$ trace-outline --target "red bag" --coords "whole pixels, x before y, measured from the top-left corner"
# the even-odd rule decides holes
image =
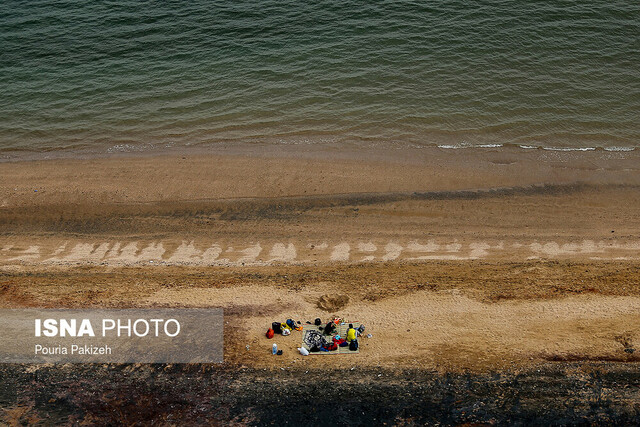
[[[266,337],[269,339],[273,338],[274,336],[274,330],[271,328],[270,327],[266,333]]]
[[[338,349],[338,345],[334,342],[334,343],[329,344],[324,347],[326,350],[330,351],[334,351]]]

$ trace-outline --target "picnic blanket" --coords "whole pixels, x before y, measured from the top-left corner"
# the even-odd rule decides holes
[[[331,335],[325,335],[319,328],[321,327],[314,325],[304,325],[303,330],[302,345],[305,349],[309,350],[311,355],[345,354],[352,354],[359,353],[359,348],[355,351],[349,350],[349,347],[338,347],[338,350],[327,352],[326,351],[312,352],[310,350],[312,346],[316,345],[321,346],[323,339],[327,342],[332,342],[334,336],[339,335],[343,338],[346,338],[347,329],[349,328],[349,324],[352,323],[356,329],[360,326],[360,322],[345,322],[346,323],[337,324],[335,332]],[[321,325],[323,328],[325,325]]]

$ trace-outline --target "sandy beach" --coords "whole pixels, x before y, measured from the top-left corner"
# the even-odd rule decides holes
[[[35,307],[222,307],[225,313],[225,373],[275,371],[299,372],[296,384],[303,384],[302,372],[329,372],[347,368],[380,369],[396,380],[412,369],[444,375],[511,375],[594,364],[605,370],[637,367],[640,317],[640,178],[636,153],[574,153],[474,151],[465,154],[436,151],[408,157],[377,152],[358,160],[348,153],[326,155],[294,151],[292,155],[279,152],[137,156],[109,159],[71,159],[0,164],[0,306],[4,308]],[[362,339],[360,354],[344,357],[301,357],[297,352],[301,335],[276,338],[285,355],[274,359],[264,333],[273,320],[292,318],[304,321],[335,316],[364,323],[373,337]]]
[[[541,150],[515,154],[498,150],[451,154],[442,150],[412,156],[373,152],[355,160],[348,151],[337,156],[333,153],[267,150],[256,153],[163,155],[97,159],[74,159],[0,164],[3,179],[0,189],[0,266],[7,275],[47,270],[53,272],[104,271],[124,277],[141,270],[158,277],[170,271],[211,271],[212,276],[234,271],[296,272],[334,271],[339,277],[344,269],[358,268],[358,277],[365,277],[371,269],[410,286],[430,286],[426,277],[447,266],[456,282],[468,287],[470,282],[461,278],[481,271],[501,277],[499,286],[473,281],[482,293],[491,288],[509,289],[508,276],[528,289],[512,290],[506,299],[559,298],[567,295],[545,295],[543,281],[548,273],[561,280],[575,263],[589,266],[587,270],[621,268],[629,272],[630,286],[608,287],[606,295],[634,295],[635,263],[639,262],[640,174],[635,153],[548,153]],[[365,297],[362,287],[381,291],[398,285],[373,278],[370,283],[357,278],[359,285],[339,292],[351,296],[348,306]],[[335,285],[319,277],[318,284],[306,283],[296,293],[318,293]],[[188,294],[177,292],[160,298],[165,304],[190,304]],[[210,306],[229,304],[228,300],[213,293],[205,299]],[[256,281],[258,292],[246,292],[258,298],[271,292],[264,282]],[[603,277],[589,277],[585,287],[603,287]],[[238,295],[255,285],[237,278]],[[140,305],[146,300],[135,298],[117,303]],[[215,279],[201,289],[220,287]]]

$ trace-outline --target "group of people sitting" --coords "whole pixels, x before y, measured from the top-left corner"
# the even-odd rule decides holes
[[[358,351],[358,338],[364,331],[364,325],[361,325],[356,329],[351,322],[344,338],[339,335],[334,335],[337,329],[337,325],[341,323],[340,319],[335,319],[329,322],[323,328],[321,320],[317,318],[315,323],[319,331],[315,334],[308,333],[305,337],[305,341],[311,352],[326,351],[336,351],[340,347],[349,347],[350,351]],[[332,340],[327,340],[326,336],[330,336]]]
[[[350,351],[357,351],[359,346],[358,341],[358,337],[363,333],[365,329],[364,325],[360,325],[356,329],[351,322],[347,329],[344,337],[336,334],[338,325],[344,325],[340,319],[333,319],[323,326],[320,318],[317,318],[314,323],[318,330],[307,331],[303,339],[305,344],[309,350],[299,349],[301,353],[318,352],[322,351],[327,352],[335,351],[342,347],[348,347]],[[275,334],[290,335],[293,330],[302,331],[303,329],[300,321],[295,322],[292,318],[283,323],[277,322],[273,322],[266,334],[266,338],[273,338]],[[311,322],[306,323],[311,325]]]
[[[334,351],[341,347],[349,347],[349,350],[354,351],[358,350],[358,336],[364,332],[364,325],[360,325],[357,330],[353,324],[349,324],[345,338],[338,335],[333,336],[336,330],[338,321],[334,320],[327,323],[324,327],[320,326],[320,319],[316,319],[316,324],[322,332],[324,336],[332,336],[331,342],[323,338],[320,343],[321,344],[316,343],[312,347],[310,344],[310,352],[321,351]]]
[[[345,325],[340,318],[333,319],[323,326],[320,317],[314,322],[317,329],[313,329],[306,332],[303,338],[304,343],[308,349],[299,348],[300,353],[306,355],[310,353],[324,351],[329,352],[338,350],[341,347],[348,347],[350,351],[358,351],[358,337],[364,333],[364,325],[359,325],[357,329],[350,322],[344,337],[337,334],[338,329],[338,325]],[[275,334],[284,335],[290,335],[293,330],[302,331],[303,329],[300,321],[295,322],[292,318],[283,323],[277,322],[272,323],[266,334],[267,338],[273,338]],[[306,323],[311,325],[311,321]]]

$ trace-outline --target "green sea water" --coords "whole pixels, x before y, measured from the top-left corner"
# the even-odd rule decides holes
[[[253,144],[323,144],[398,147],[439,146],[443,148],[510,146],[525,148],[634,150],[640,146],[640,3],[632,1],[427,1],[338,2],[236,1],[142,1],[94,2],[7,0],[0,8],[0,155],[9,158],[27,152],[83,151],[103,152],[152,150],[165,147],[208,146],[224,143]]]

